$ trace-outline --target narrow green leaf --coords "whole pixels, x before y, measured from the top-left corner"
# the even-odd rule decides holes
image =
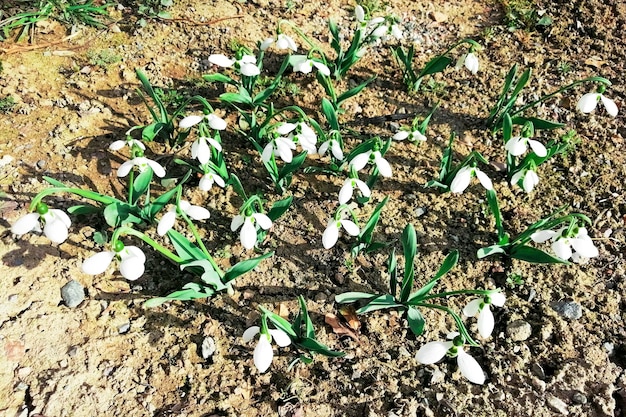
[[[510,257],[513,258],[533,263],[558,264],[569,264],[569,262],[553,256],[543,251],[529,246],[523,245],[517,245],[511,250]]]
[[[139,199],[141,197],[145,194],[149,187],[153,177],[153,170],[149,167],[142,172],[138,175],[135,178],[132,185],[133,189],[133,201],[131,201],[131,205],[135,205]]]
[[[441,72],[452,62],[451,58],[447,56],[437,56],[429,61],[424,68],[420,73],[420,78],[426,75],[431,75],[436,73]]]
[[[211,297],[214,293],[211,289],[205,288],[201,291],[192,288],[188,288],[174,292],[165,297],[160,297],[151,299],[144,302],[143,307],[146,308],[152,308],[160,305],[166,302],[178,300],[181,301],[187,301],[191,300]]]
[[[347,91],[339,96],[336,101],[338,106],[344,101],[358,94],[367,86],[376,79],[376,76],[372,76],[364,82],[353,88]]]
[[[376,294],[373,294],[361,292],[347,292],[335,296],[335,302],[340,304],[356,302],[357,301],[369,299],[376,297]]]
[[[233,85],[237,85],[237,84],[234,80],[227,76],[220,73],[217,73],[213,74],[203,75],[202,77],[205,81],[212,82],[220,82],[229,84]]]
[[[108,225],[112,227],[117,227],[126,223],[133,223],[137,224],[142,223],[143,220],[136,213],[137,208],[125,203],[119,202],[107,205],[103,211],[104,218]]]
[[[439,270],[431,280],[425,285],[417,291],[408,297],[409,303],[415,303],[420,301],[424,296],[428,295],[437,282],[442,277],[448,272],[457,264],[459,257],[459,253],[457,250],[453,250],[445,259],[441,266]]]
[[[279,218],[288,210],[291,205],[293,200],[293,196],[288,196],[287,198],[277,201],[276,201],[266,215],[274,222]]]
[[[414,260],[417,250],[417,244],[415,230],[410,222],[405,228],[401,237],[404,257],[404,268],[400,299],[403,302],[407,300],[413,285],[414,275]]]
[[[499,245],[494,245],[492,246],[487,247],[483,248],[480,248],[477,252],[477,257],[478,259],[482,259],[489,256],[500,253],[502,254],[507,252]]]
[[[274,252],[272,251],[258,257],[246,260],[239,262],[227,270],[223,278],[223,281],[225,284],[244,274],[248,272],[254,268],[263,260],[273,256]]]
[[[292,158],[292,160],[290,163],[286,164],[280,169],[279,174],[279,179],[283,179],[287,177],[292,174],[300,168],[306,159],[307,155],[307,151],[303,151],[303,152],[296,156]]]
[[[184,236],[180,233],[173,229],[170,229],[167,234],[171,241],[178,256],[183,259],[184,262],[206,259],[205,255],[202,250],[192,243]]]
[[[69,214],[76,215],[80,215],[91,214],[102,211],[103,210],[99,207],[94,206],[89,204],[82,204],[80,205],[76,205],[71,207],[67,210]]]
[[[407,311],[407,319],[410,328],[413,333],[417,336],[421,335],[423,332],[425,324],[425,321],[419,310],[416,307],[410,306]]]
[[[297,335],[292,326],[288,321],[276,314],[268,310],[264,306],[259,306],[259,308],[265,315],[275,326],[277,328],[283,331],[289,335],[292,339],[296,339]]]
[[[340,130],[335,108],[332,104],[325,96],[322,100],[322,110],[332,130]]]
[[[516,117],[512,119],[512,123],[516,125],[523,125],[527,122],[531,122],[536,130],[550,130],[560,128],[566,125],[560,123],[539,118],[531,117],[525,118],[527,117]]]
[[[296,342],[297,346],[309,351],[331,357],[341,357],[345,355],[345,352],[334,351],[329,348],[323,344],[312,338],[307,337]]]
[[[372,240],[372,236],[376,226],[379,220],[381,211],[382,209],[388,201],[389,197],[388,196],[378,204],[374,210],[368,221],[364,227],[361,231],[359,235],[359,242],[363,242],[369,245]]]
[[[385,309],[402,306],[402,304],[398,304],[393,296],[389,294],[384,294],[376,297],[367,303],[369,304],[362,307],[357,310],[357,314],[363,314],[367,312],[376,311],[376,310]]]

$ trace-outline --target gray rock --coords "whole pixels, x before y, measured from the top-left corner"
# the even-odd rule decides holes
[[[61,288],[61,295],[62,299],[66,306],[70,308],[74,308],[83,302],[85,298],[85,294],[84,287],[78,282],[75,280],[70,281]]]
[[[532,334],[532,330],[531,325],[527,322],[523,320],[517,320],[512,322],[507,326],[506,331],[510,338],[514,341],[524,341],[528,339]]]
[[[202,356],[205,360],[212,356],[216,351],[216,344],[213,338],[211,337],[207,337],[203,339],[202,346],[201,345]]]
[[[547,402],[550,408],[564,415],[568,415],[569,413],[566,403],[558,398],[552,395],[551,395],[547,397]]]
[[[118,330],[119,334],[123,334],[127,333],[130,329],[130,323],[128,322],[118,326]]]
[[[563,317],[570,320],[576,320],[582,317],[582,309],[581,305],[575,302],[571,301],[564,301],[560,302],[551,303],[551,307],[558,313]]]
[[[545,372],[542,366],[537,363],[533,363],[531,366],[531,372],[535,375],[541,380],[545,380],[546,378]]]
[[[582,393],[578,391],[574,393],[572,397],[572,401],[577,404],[586,404],[587,402],[587,397]]]

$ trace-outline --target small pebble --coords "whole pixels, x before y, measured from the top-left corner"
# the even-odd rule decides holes
[[[577,404],[586,404],[587,402],[587,397],[582,393],[578,391],[574,393],[572,397],[572,401]]]
[[[541,365],[537,364],[538,363],[534,363],[531,365],[531,369],[532,373],[540,379],[544,381],[546,377],[545,372]]]
[[[128,322],[119,326],[118,325],[118,330],[119,334],[124,334],[128,332],[130,328],[130,323]]]
[[[612,356],[614,352],[614,344],[610,342],[607,342],[603,344],[603,346],[607,352],[608,356]]]
[[[582,309],[581,305],[575,302],[571,301],[564,302],[560,302],[552,303],[551,307],[564,318],[571,320],[575,320],[582,317]]]
[[[564,415],[568,415],[569,413],[566,403],[554,396],[550,395],[549,397],[548,395],[547,401],[548,405],[555,411],[559,412]]]
[[[517,320],[512,322],[507,326],[506,331],[510,338],[514,341],[524,341],[531,337],[532,331],[531,325],[527,322],[523,320]]]
[[[75,308],[84,301],[85,297],[84,287],[80,283],[75,280],[70,281],[61,288],[61,296],[63,301],[67,307],[71,308]]]
[[[216,351],[216,344],[213,338],[211,337],[205,337],[202,343],[201,350],[203,359],[207,359],[213,355]]]
[[[424,208],[420,207],[416,209],[415,212],[416,217],[420,217],[424,215],[426,211]]]
[[[36,164],[37,168],[42,169],[46,166],[46,161],[44,160],[39,160]]]

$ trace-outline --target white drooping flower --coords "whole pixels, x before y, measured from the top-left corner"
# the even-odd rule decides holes
[[[321,144],[319,151],[320,156],[324,156],[330,148],[333,157],[339,160],[343,160],[344,156],[340,143],[335,139],[331,139]]]
[[[132,280],[138,279],[145,272],[145,263],[146,259],[145,255],[141,249],[135,246],[128,246],[120,245],[121,249],[117,252],[113,251],[104,251],[93,255],[85,260],[82,265],[82,271],[90,275],[96,275],[105,272],[114,258],[119,259],[119,268],[120,272],[125,279]]]
[[[291,137],[281,137],[276,138],[268,143],[265,147],[262,153],[262,159],[265,163],[271,160],[272,156],[277,154],[284,162],[289,163],[292,161],[293,157],[292,151],[296,149],[296,144]]]
[[[392,170],[390,165],[387,160],[384,159],[379,151],[370,150],[363,153],[357,155],[351,160],[350,164],[352,168],[357,171],[361,170],[370,160],[372,160],[382,176],[385,177],[392,177]]]
[[[505,149],[513,156],[519,156],[525,153],[529,145],[536,155],[540,157],[544,157],[547,155],[547,151],[544,145],[538,141],[522,136],[516,136],[509,139],[505,145]]]
[[[192,157],[197,159],[202,165],[206,164],[211,158],[211,148],[209,145],[213,146],[220,153],[222,150],[221,144],[215,139],[210,137],[205,137],[201,136],[193,142],[191,149],[191,153]]]
[[[608,114],[614,117],[618,115],[618,107],[612,99],[605,97],[601,92],[596,92],[594,93],[588,93],[582,96],[579,100],[577,104],[577,109],[584,113],[589,113],[595,110],[597,106],[598,102],[602,102]]]
[[[205,121],[208,123],[209,127],[215,130],[225,130],[227,126],[226,122],[222,118],[212,113],[205,115],[191,115],[184,118],[179,122],[179,128],[183,129],[187,129],[192,127],[198,124],[203,121]]]
[[[253,326],[244,331],[243,341],[248,342],[258,334],[259,334],[259,341],[254,351],[253,358],[254,364],[260,373],[264,373],[268,369],[272,362],[274,354],[271,344],[272,339],[276,342],[279,347],[285,347],[291,344],[291,340],[287,333],[279,329],[268,329],[269,333],[265,334],[260,332],[259,326]]]
[[[502,307],[507,299],[504,294],[500,292],[493,292],[482,297],[472,300],[467,304],[463,310],[463,314],[468,317],[474,317],[478,314],[478,330],[481,337],[488,338],[493,331],[494,325],[494,317],[489,306],[492,304],[498,307]]]
[[[477,177],[484,188],[488,190],[492,190],[493,186],[491,181],[486,174],[482,172],[479,168],[470,166],[464,166],[458,171],[450,185],[450,191],[454,193],[463,193],[470,183],[472,177]]]
[[[116,151],[121,149],[125,146],[127,146],[132,149],[134,145],[135,146],[142,150],[146,149],[144,144],[140,141],[129,136],[124,140],[119,140],[115,141],[109,145],[109,149],[113,151]]]
[[[424,142],[428,139],[421,132],[417,130],[400,130],[391,138],[399,141],[406,139],[411,142]]]
[[[419,349],[415,357],[416,360],[422,364],[427,365],[435,363],[443,359],[446,354],[451,357],[456,358],[459,369],[464,377],[465,377],[471,382],[477,384],[483,384],[485,380],[484,372],[476,360],[463,350],[463,339],[456,333],[450,333],[447,338],[453,337],[454,341],[436,341],[427,343]]]
[[[322,238],[322,242],[325,249],[329,249],[333,247],[336,243],[338,239],[339,235],[339,231],[341,227],[351,236],[357,236],[360,232],[359,227],[352,221],[344,218],[345,213],[342,213],[339,219],[335,218],[331,219],[328,224],[323,234]]]
[[[323,62],[309,58],[305,55],[293,55],[289,61],[293,68],[293,72],[301,72],[307,74],[311,72],[314,66],[321,73],[326,76],[330,76],[330,70]]]
[[[205,208],[191,204],[185,200],[181,200],[179,203],[180,210],[193,220],[204,220],[210,218],[210,212]],[[162,217],[157,226],[157,233],[161,236],[163,236],[174,226],[177,215],[177,210],[176,206],[172,206]]]
[[[145,157],[137,157],[133,159],[125,162],[118,168],[117,175],[119,177],[124,177],[129,174],[129,173],[134,166],[137,166],[140,172],[144,172],[146,169],[151,168],[155,175],[159,177],[165,177],[165,169],[157,162],[152,160]]]
[[[458,58],[455,68],[458,69],[462,68],[463,66],[467,69],[473,74],[477,74],[479,67],[479,61],[477,57],[472,51],[468,53],[463,55]]]
[[[213,54],[208,57],[209,62],[224,68],[230,68],[234,66],[242,75],[247,76],[256,76],[260,74],[260,70],[256,62],[256,57],[248,54],[244,55],[239,59],[231,59],[226,56],[222,54]]]
[[[267,230],[272,227],[272,221],[268,216],[262,213],[253,213],[248,216],[246,216],[239,214],[234,217],[231,223],[231,231],[235,231],[241,226],[240,239],[242,246],[246,249],[252,249],[257,241],[257,232],[255,223],[259,225],[262,229]]]
[[[339,193],[339,203],[344,204],[348,202],[352,198],[355,187],[359,189],[362,195],[369,198],[371,194],[370,190],[366,183],[361,180],[357,178],[347,178],[344,183]]]
[[[36,212],[30,213],[17,220],[11,227],[11,232],[19,236],[23,235],[31,231],[41,232],[40,220],[44,222],[44,227],[43,229],[44,235],[54,243],[63,243],[67,238],[69,234],[69,228],[71,225],[71,220],[67,214],[62,210],[56,209],[49,209],[47,205],[43,203],[39,203],[36,208]]]
[[[534,233],[530,236],[533,241],[539,243],[543,243],[550,239],[552,240],[551,247],[557,257],[566,261],[571,258],[575,262],[581,262],[589,258],[596,257],[599,255],[598,249],[594,246],[592,239],[588,235],[586,227],[575,227],[570,236],[567,236],[568,227],[562,227],[556,231],[548,230],[542,230]]]
[[[276,39],[272,38],[267,38],[261,43],[260,48],[263,51],[267,50],[272,44],[276,43],[276,47],[280,50],[284,50],[288,49],[294,52],[298,51],[297,50],[297,45],[293,39],[289,36],[281,33],[282,34],[278,34]]]
[[[531,169],[523,169],[516,172],[512,177],[511,181],[511,185],[516,185],[522,178],[522,188],[525,192],[530,193],[539,182],[539,178],[535,171]]]
[[[225,187],[225,182],[223,178],[218,174],[209,169],[201,178],[199,182],[199,189],[203,191],[209,191],[212,187],[215,182],[221,188]]]
[[[289,139],[293,142],[299,143],[303,150],[304,150],[309,154],[315,154],[317,150],[316,148],[317,138],[315,131],[304,122],[299,122],[297,123],[281,123],[276,129],[277,133],[283,136],[287,135],[287,139]]]

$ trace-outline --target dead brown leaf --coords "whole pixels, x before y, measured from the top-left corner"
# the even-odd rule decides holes
[[[608,62],[604,60],[602,60],[597,56],[593,56],[586,59],[585,62],[586,65],[589,65],[599,69],[600,68]]]
[[[338,335],[346,335],[353,339],[353,340],[358,341],[358,337],[356,333],[350,328],[347,325],[343,324],[337,316],[331,313],[327,313],[325,316],[325,323],[331,326],[334,333]]]
[[[345,305],[347,306],[342,306],[339,310],[340,313],[344,318],[348,324],[348,325],[353,331],[358,332],[360,328],[360,322],[356,313],[354,306],[350,305]]]

